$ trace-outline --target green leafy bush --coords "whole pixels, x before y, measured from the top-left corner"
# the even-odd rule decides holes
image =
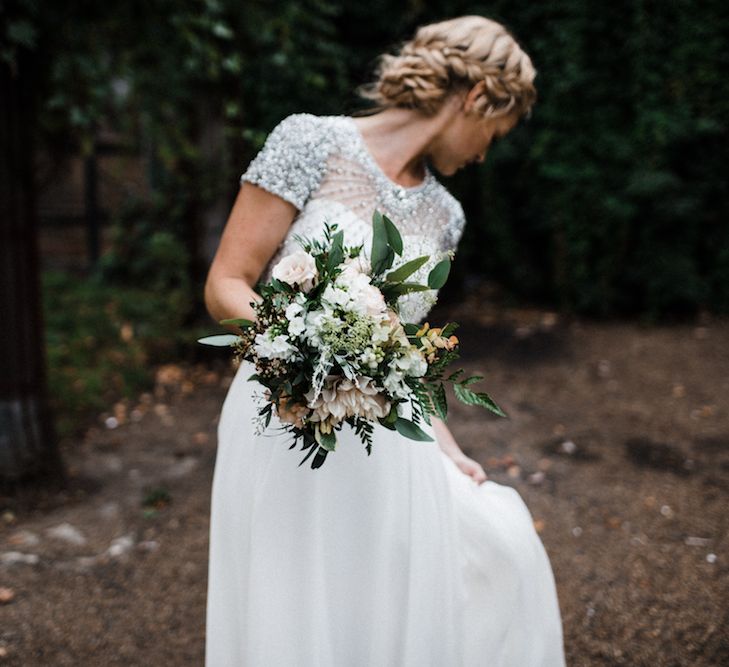
[[[49,375],[49,391],[61,437],[71,435],[86,425],[91,417],[107,409],[121,397],[134,397],[153,386],[152,364],[181,358],[185,347],[191,346],[194,334],[183,326],[191,307],[190,293],[185,289],[152,290],[142,283],[137,287],[112,285],[96,277],[88,278],[68,273],[46,272],[43,276],[44,313]]]

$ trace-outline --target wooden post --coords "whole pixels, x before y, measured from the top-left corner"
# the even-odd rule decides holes
[[[0,62],[0,220],[0,482],[19,482],[29,478],[44,477],[57,482],[65,479],[47,399],[45,368],[45,349],[41,308],[36,214],[34,196],[34,159],[33,146],[35,115],[34,56],[20,48],[15,68]]]

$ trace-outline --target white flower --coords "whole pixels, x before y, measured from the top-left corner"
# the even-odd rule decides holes
[[[296,285],[304,292],[310,291],[314,286],[318,278],[318,273],[314,258],[309,254],[303,250],[299,250],[281,259],[274,267],[272,271],[272,277],[293,286]]]
[[[384,387],[390,395],[400,398],[408,398],[411,392],[410,388],[403,382],[403,373],[400,372],[393,368],[389,372],[382,383]]]
[[[268,334],[269,332],[257,334],[254,343],[254,348],[257,355],[262,358],[277,358],[287,360],[297,355],[297,348],[290,343],[288,338],[285,334],[280,334],[271,339]]]
[[[295,301],[290,303],[285,310],[285,314],[286,318],[290,320],[298,316],[304,312],[303,305]]]
[[[346,257],[342,263],[344,267],[343,271],[351,271],[368,275],[370,275],[371,267],[370,261],[364,256],[361,254],[356,257]]]
[[[370,283],[370,277],[354,268],[354,264],[347,267],[336,277],[335,281],[326,288],[322,296],[323,300],[334,306],[380,319],[384,316],[387,310],[384,298],[380,291]]]
[[[327,322],[331,321],[333,317],[332,310],[326,308],[307,312],[305,316],[305,327],[304,336],[310,344],[319,348],[322,343],[320,334]]]
[[[301,317],[295,317],[290,319],[288,326],[288,331],[291,336],[298,336],[306,330],[305,318]]]
[[[311,417],[312,421],[327,421],[338,423],[349,417],[358,416],[373,421],[384,417],[389,413],[391,405],[382,394],[374,385],[374,379],[364,376],[358,376],[354,381],[344,378],[330,376],[320,394],[316,399],[312,401],[313,396],[311,391],[307,396],[312,413]]]
[[[321,298],[323,303],[330,305],[333,308],[339,307],[346,310],[348,309],[352,300],[350,292],[336,284],[331,283],[325,288]]]
[[[335,279],[335,283],[338,287],[355,294],[370,284],[370,280],[369,276],[349,267],[343,270]]]
[[[410,376],[421,377],[427,372],[428,367],[427,363],[418,350],[411,346],[407,351],[395,360],[394,365],[397,369]]]
[[[374,325],[372,332],[372,340],[373,344],[377,345],[379,343],[386,342],[389,338],[392,327],[386,322],[384,323],[379,323]]]
[[[375,287],[369,284],[360,292],[360,297],[358,301],[362,306],[364,308],[365,314],[375,317],[383,315],[385,313],[387,308],[385,300],[381,292]]]
[[[360,360],[363,364],[367,365],[371,368],[376,368],[378,364],[377,358],[372,348],[367,348],[360,356]]]

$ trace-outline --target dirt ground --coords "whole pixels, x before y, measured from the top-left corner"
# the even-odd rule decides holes
[[[634,323],[598,324],[565,319],[538,310],[503,310],[468,302],[459,309],[438,308],[430,320],[460,320],[464,367],[487,376],[485,386],[511,416],[507,421],[452,401],[451,429],[465,451],[483,463],[492,480],[517,487],[527,503],[552,561],[559,593],[569,665],[729,666],[729,550],[727,520],[729,475],[729,322],[704,319],[700,324],[644,327]],[[0,665],[181,666],[203,665],[209,507],[218,413],[233,371],[220,360],[204,366],[159,368],[156,390],[136,402],[114,406],[81,440],[63,446],[73,484],[65,493],[0,498]]]

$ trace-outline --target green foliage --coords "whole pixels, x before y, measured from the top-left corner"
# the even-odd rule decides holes
[[[189,299],[191,288],[189,265],[190,257],[187,249],[168,221],[164,219],[165,209],[163,204],[154,205],[140,201],[130,200],[118,213],[112,223],[110,234],[111,247],[100,259],[98,268],[104,281],[114,284],[143,286],[151,291],[164,292],[173,298]]]
[[[487,393],[483,392],[474,392],[467,387],[468,381],[454,384],[453,386],[456,397],[465,404],[480,406],[486,408],[495,414],[502,417],[507,417],[506,413],[499,407]],[[475,381],[473,377],[468,379]]]
[[[451,263],[449,259],[444,259],[437,264],[430,272],[428,276],[428,286],[433,289],[440,289],[445,285],[451,268]]]
[[[49,375],[49,391],[57,419],[57,427],[62,436],[72,435],[85,425],[91,417],[109,409],[113,402],[123,397],[133,398],[153,386],[151,361],[160,362],[180,359],[183,349],[190,347],[191,332],[182,327],[191,306],[174,293],[143,288],[112,286],[97,278],[82,278],[66,273],[48,272],[43,275],[44,314]]]
[[[429,258],[428,256],[421,256],[405,263],[396,269],[388,273],[386,276],[387,281],[394,283],[403,281],[425,264]]]
[[[640,314],[652,319],[692,314],[701,308],[727,314],[726,251],[729,241],[729,188],[722,174],[729,157],[729,83],[723,73],[727,60],[722,36],[729,27],[729,17],[722,3],[713,0],[703,3],[700,11],[690,2],[654,3],[624,1],[589,5],[573,0],[519,6],[500,1],[489,4],[488,14],[506,22],[526,48],[536,66],[539,97],[533,116],[493,148],[484,166],[475,173],[460,175],[456,180],[470,220],[462,245],[460,261],[506,286],[515,296],[559,304],[563,309],[590,315]],[[483,10],[471,2],[450,2],[446,10],[453,15]],[[428,13],[446,9],[446,2],[428,6]]]
[[[402,435],[412,440],[419,441],[427,441],[429,442],[433,440],[430,436],[412,421],[406,419],[399,416],[398,418],[394,423],[396,430]]]
[[[516,298],[537,300],[589,315],[639,314],[654,318],[706,309],[729,314],[729,186],[723,175],[729,156],[729,85],[725,39],[729,16],[720,0],[705,0],[699,12],[691,2],[652,3],[620,1],[594,4],[571,0],[521,4],[497,0],[486,5],[468,0],[348,3],[307,0],[233,2],[229,0],[151,0],[142,7],[132,3],[94,4],[77,0],[38,8],[32,0],[15,0],[0,39],[0,58],[11,64],[18,47],[42,51],[35,83],[41,102],[43,137],[73,141],[88,152],[97,126],[114,125],[132,147],[144,148],[152,191],[161,195],[164,228],[187,248],[188,274],[202,271],[194,262],[199,212],[211,201],[234,195],[240,173],[275,124],[291,112],[350,113],[359,105],[351,91],[370,77],[375,57],[411,35],[417,25],[462,14],[484,14],[506,24],[523,44],[537,68],[538,101],[532,117],[493,147],[484,166],[460,174],[449,184],[463,202],[469,219],[455,271],[478,273],[502,284]],[[204,131],[211,121],[223,123],[222,150],[208,151]],[[396,243],[391,242],[379,265],[385,266]]]

